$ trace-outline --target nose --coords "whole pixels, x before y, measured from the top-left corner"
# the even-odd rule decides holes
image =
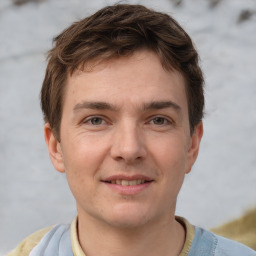
[[[118,161],[122,161],[126,163],[127,164],[131,164],[142,160],[145,159],[146,155],[145,138],[144,140],[143,135],[139,128],[136,124],[132,124],[127,122],[123,124],[116,127],[113,137],[111,150],[111,154],[112,158]]]

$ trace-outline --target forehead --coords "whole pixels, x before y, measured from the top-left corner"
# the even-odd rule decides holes
[[[138,105],[139,103],[143,104],[152,101],[165,100],[163,101],[171,100],[180,104],[185,109],[187,108],[187,104],[185,88],[185,81],[182,75],[177,71],[166,71],[163,67],[158,56],[150,51],[144,50],[135,53],[128,57],[120,57],[100,62],[93,62],[87,63],[83,70],[76,70],[73,74],[68,76],[66,92],[64,103],[64,107],[68,104],[76,104],[85,100],[93,101],[97,100],[122,105],[126,103]]]

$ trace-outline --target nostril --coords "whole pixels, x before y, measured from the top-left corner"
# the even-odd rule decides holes
[[[136,162],[141,160],[145,158],[146,154],[146,150],[145,148],[144,141],[142,141],[142,136],[139,136],[138,132],[138,128],[136,125],[132,124],[126,123],[123,129],[120,129],[119,133],[114,135],[111,147],[111,157],[117,161],[123,161],[127,163],[130,163],[136,161]]]

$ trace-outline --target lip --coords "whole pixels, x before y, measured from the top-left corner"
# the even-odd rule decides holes
[[[110,176],[101,180],[104,182],[109,182],[113,180],[125,180],[129,181],[134,180],[138,180],[153,181],[153,179],[147,176],[143,175],[134,175],[130,176],[124,175],[112,175],[114,176]]]
[[[134,175],[130,176],[122,175],[112,175],[114,176],[110,176],[105,179],[101,180],[105,185],[113,191],[118,193],[122,195],[136,195],[144,191],[149,188],[152,184],[154,180],[151,178],[147,176],[141,175]],[[114,180],[125,180],[129,181],[134,180],[143,180],[147,182],[143,183],[137,185],[133,185],[125,186],[117,184],[113,184],[110,182]]]

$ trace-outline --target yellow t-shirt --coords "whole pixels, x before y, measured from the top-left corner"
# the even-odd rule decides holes
[[[31,251],[40,241],[47,232],[51,230],[52,226],[38,231],[26,238],[16,247],[16,249],[9,253],[7,256],[28,256]],[[194,226],[189,223],[188,221],[183,218],[179,217],[175,217],[177,221],[182,224],[186,231],[186,237],[183,249],[179,256],[187,256],[188,253],[190,249],[194,236],[195,231],[194,230]],[[75,218],[72,223],[71,226],[70,233],[71,231],[71,241],[72,249],[74,256],[86,256],[83,251],[79,243],[77,229],[77,218]]]

